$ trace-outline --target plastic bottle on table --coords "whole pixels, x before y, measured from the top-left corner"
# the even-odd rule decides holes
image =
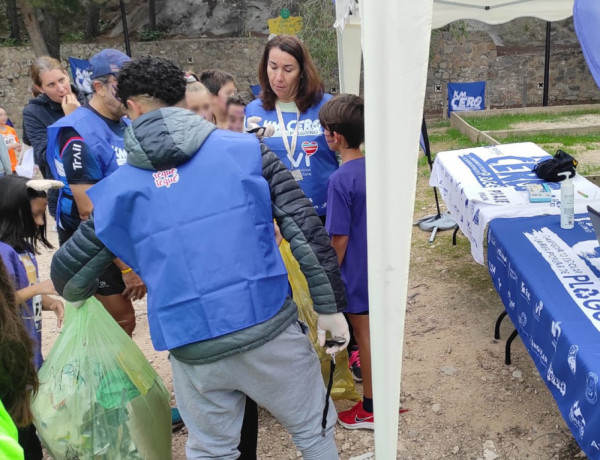
[[[566,177],[561,183],[561,229],[574,229],[574,186],[570,178],[570,172],[563,172],[557,174]]]

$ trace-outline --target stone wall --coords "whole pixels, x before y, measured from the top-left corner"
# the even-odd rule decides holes
[[[257,70],[265,42],[265,38],[226,38],[224,39],[191,39],[132,43],[132,56],[139,56],[148,54],[170,58],[177,62],[185,69],[191,69],[198,72],[208,68],[219,68],[232,73],[241,92],[250,95],[250,85],[258,83]],[[31,96],[30,87],[32,83],[29,74],[29,66],[35,57],[32,49],[28,47],[0,47],[0,106],[5,107],[19,134],[21,134],[22,120],[22,109]],[[121,43],[111,44],[90,44],[72,43],[61,45],[61,51],[67,65],[68,56],[87,58],[107,47],[113,47],[125,51]]]
[[[425,109],[427,116],[445,116],[447,103],[447,82],[457,82],[486,81],[486,108],[506,108],[536,106],[542,106],[543,95],[544,68],[545,48],[539,40],[531,45],[496,45],[491,34],[481,31],[473,31],[461,39],[451,32],[435,32],[432,37]],[[600,92],[587,67],[580,47],[572,31],[572,40],[561,40],[562,43],[552,45],[549,72],[549,105],[556,105],[600,102]]]
[[[526,26],[529,45],[515,43],[514,36],[526,27],[518,23],[506,32],[497,26],[486,31],[475,30],[461,36],[451,32],[434,32],[432,37],[425,109],[427,116],[440,117],[445,114],[447,82],[465,82],[483,80],[487,82],[486,106],[492,108],[510,108],[542,105],[543,89],[538,86],[543,81],[544,57],[543,34],[538,33],[544,22],[538,21],[537,28]],[[132,43],[133,56],[148,54],[165,56],[174,59],[184,68],[198,71],[213,67],[230,71],[234,76],[240,90],[250,96],[250,85],[257,84],[257,68],[265,42],[265,38],[231,38],[213,39],[190,39]],[[600,102],[600,91],[591,76],[572,28],[568,24],[552,33],[556,43],[552,46],[550,71],[549,96],[550,105],[578,103]],[[35,56],[29,47],[0,47],[0,106],[4,106],[20,132],[22,109],[30,97],[29,65]],[[90,44],[74,43],[61,45],[62,55],[87,58],[105,47],[123,48],[120,42],[110,44]],[[337,81],[326,81],[324,86],[328,89],[337,87]],[[513,37],[512,41],[499,37],[500,32],[506,37]]]

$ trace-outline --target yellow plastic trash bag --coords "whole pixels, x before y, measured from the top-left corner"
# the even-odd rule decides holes
[[[40,387],[32,405],[37,430],[52,458],[70,460],[167,460],[171,458],[171,419],[169,395],[161,379],[137,346],[95,298],[90,298],[78,309],[67,303],[64,328],[39,372]]]
[[[293,256],[288,242],[284,240],[280,246],[280,251],[288,272],[288,278],[292,288],[294,300],[298,307],[299,315],[300,319],[306,323],[309,327],[309,338],[320,359],[322,375],[326,386],[329,380],[331,357],[325,353],[325,349],[319,346],[317,336],[317,315],[313,309],[313,305],[306,280],[296,260]],[[348,352],[345,350],[336,355],[336,364],[334,374],[333,384],[331,395],[334,400],[345,399],[357,401],[361,398],[356,390],[354,382],[348,366]]]

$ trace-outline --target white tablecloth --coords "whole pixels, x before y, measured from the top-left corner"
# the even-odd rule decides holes
[[[456,220],[461,230],[471,243],[471,251],[475,261],[484,265],[484,236],[488,224],[492,219],[502,217],[527,217],[548,214],[560,214],[560,183],[549,183],[552,189],[552,201],[548,203],[530,203],[525,184],[543,182],[531,171],[536,163],[551,156],[536,144],[528,142],[441,152],[437,154],[430,179],[430,185],[439,188],[442,197],[449,211]],[[586,205],[593,203],[600,203],[600,188],[581,176],[577,174],[573,181],[575,190],[575,213],[586,212]]]

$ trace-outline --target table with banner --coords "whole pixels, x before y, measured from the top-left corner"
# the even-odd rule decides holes
[[[565,420],[582,448],[590,458],[600,460],[600,404],[598,398],[600,363],[600,247],[586,210],[588,203],[600,210],[600,188],[578,174],[574,179],[576,220],[574,230],[560,229],[560,183],[551,183],[552,199],[547,203],[530,203],[525,185],[544,182],[531,171],[535,164],[551,156],[534,143],[519,143],[442,152],[436,156],[429,185],[438,187],[447,208],[471,244],[472,257],[480,264],[485,264],[485,247],[487,242],[487,268],[508,315],[552,394]],[[514,334],[507,343],[507,351]]]
[[[547,203],[530,203],[525,185],[533,183],[544,183],[532,171],[535,164],[551,156],[536,144],[527,142],[474,148],[437,153],[431,174],[430,185],[438,188],[449,212],[453,216],[462,232],[470,241],[473,258],[480,264],[484,264],[484,245],[486,228],[492,219],[507,217],[524,217],[560,213],[560,183],[548,183],[552,191],[552,201]],[[584,212],[587,204],[600,203],[600,189],[582,176],[578,175],[572,180],[575,190],[575,212]]]
[[[600,247],[589,217],[587,213],[575,215],[575,229],[561,230],[559,217],[554,215],[523,218],[502,218],[493,220],[489,225],[487,252],[488,269],[494,285],[504,304],[507,312],[539,372],[555,399],[562,415],[582,449],[590,459],[600,459],[600,404],[598,400],[600,367]]]

